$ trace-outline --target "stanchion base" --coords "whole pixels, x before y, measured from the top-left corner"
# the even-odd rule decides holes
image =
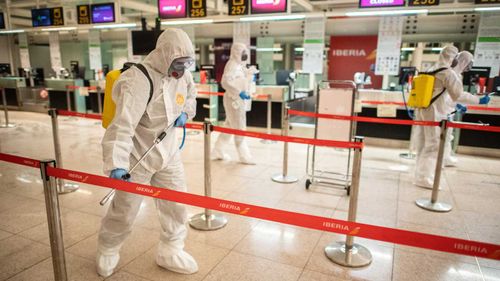
[[[199,135],[200,133],[200,131],[193,130],[191,131],[186,132],[186,135]]]
[[[79,189],[79,185],[75,183],[71,183],[65,182],[62,184],[58,184],[58,194],[66,194],[71,193]]]
[[[361,267],[369,265],[372,261],[372,256],[369,250],[363,246],[355,243],[350,250],[346,251],[346,244],[343,242],[337,242],[329,245],[325,248],[325,255],[333,262],[343,266],[350,267]]]
[[[294,183],[298,181],[298,178],[293,176],[286,175],[280,174],[275,174],[277,175],[273,175],[271,178],[274,182],[283,183]]]
[[[400,156],[400,158],[412,160],[416,158],[416,154],[412,153],[402,153],[398,155]]]
[[[12,128],[16,127],[16,124],[10,123],[8,124],[2,124],[1,123],[0,128]]]
[[[439,202],[432,203],[430,199],[424,198],[415,201],[416,205],[422,208],[430,211],[439,212],[448,212],[452,210],[452,206],[450,204]]]
[[[276,141],[264,139],[261,139],[260,142],[264,144],[272,144],[276,143]]]
[[[216,230],[222,228],[226,225],[228,221],[226,217],[221,214],[214,213],[210,215],[209,219],[208,220],[204,212],[199,214],[195,215],[189,219],[189,223],[192,228],[199,230],[207,231]]]

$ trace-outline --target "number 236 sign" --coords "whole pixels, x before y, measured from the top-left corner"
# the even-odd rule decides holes
[[[439,5],[439,0],[409,0],[409,6],[432,6]]]

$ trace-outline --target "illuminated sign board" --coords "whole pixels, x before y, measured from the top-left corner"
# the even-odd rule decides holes
[[[159,16],[162,19],[183,18],[187,17],[186,16],[186,1],[184,0],[158,0],[158,4]]]
[[[79,5],[77,6],[78,20],[78,24],[89,24],[91,23],[90,14],[90,6],[88,5]]]
[[[405,6],[405,0],[360,0],[359,3],[359,7],[362,8],[367,8],[386,7],[394,7]]]
[[[188,0],[189,6],[189,16],[193,18],[202,17],[206,17],[207,15],[207,7],[206,0]]]
[[[283,13],[287,11],[287,0],[251,0],[251,13],[253,14],[274,13]]]
[[[91,7],[91,13],[92,23],[107,23],[114,22],[115,20],[115,14],[114,3],[106,3],[102,4],[92,4]]]
[[[64,25],[63,7],[54,7],[56,8],[31,9],[32,17],[32,27],[53,26],[57,26]]]
[[[248,0],[228,0],[228,14],[231,15],[244,15],[248,14]]]
[[[408,5],[411,6],[434,6],[439,5],[439,0],[409,0]]]
[[[500,4],[500,0],[475,0],[475,4]]]

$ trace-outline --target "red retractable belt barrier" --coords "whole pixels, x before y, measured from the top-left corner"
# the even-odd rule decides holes
[[[225,200],[145,185],[122,181],[80,172],[48,167],[47,172],[49,176],[95,185],[106,187],[146,196],[224,212],[282,223],[318,230],[338,233],[405,245],[465,255],[500,260],[500,245],[434,235],[391,228],[351,222],[275,209]]]
[[[209,95],[222,96],[225,94],[222,92],[215,92],[203,91],[199,91],[196,93],[204,95]]]
[[[439,126],[440,122],[430,121],[423,121],[403,120],[399,119],[377,118],[372,117],[352,116],[324,114],[323,114],[293,110],[289,110],[289,115],[294,115],[310,117],[317,118],[334,119],[341,120],[349,120],[361,122],[374,123],[390,124],[401,125],[409,125],[430,126]]]
[[[102,116],[98,114],[89,114],[76,112],[72,111],[62,110],[57,110],[58,114],[62,116],[72,116],[86,118],[100,120],[102,120]]]
[[[190,123],[186,123],[186,128],[188,129],[203,130],[203,124]]]
[[[30,167],[39,168],[40,166],[40,161],[28,158],[12,155],[8,154],[0,153],[0,160],[13,163]]]
[[[272,140],[278,141],[289,142],[322,146],[341,148],[356,148],[363,149],[363,143],[349,142],[328,140],[315,139],[295,137],[286,136],[282,136],[270,134],[255,132],[244,131],[240,130],[221,127],[213,126],[213,130],[218,132],[235,135]]]
[[[488,111],[500,112],[500,108],[496,107],[483,106],[479,106],[467,105],[467,107],[469,110]]]
[[[471,124],[457,123],[449,122],[448,125],[448,127],[455,128],[457,128],[469,130],[474,130],[492,132],[500,132],[500,126],[491,126],[479,125]]]
[[[471,110],[485,111],[489,111],[500,112],[500,108],[499,107],[495,107],[472,105],[467,105],[467,108]],[[361,100],[362,103],[375,105],[382,104],[388,104],[404,106],[405,104],[402,102],[391,102],[379,101]]]

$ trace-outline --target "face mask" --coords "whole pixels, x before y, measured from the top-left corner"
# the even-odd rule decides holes
[[[184,57],[182,58],[178,58],[176,59],[172,62],[168,71],[168,75],[176,79],[180,79],[184,74],[186,70],[187,69],[188,69],[194,64],[194,60],[190,57]]]
[[[456,66],[458,63],[458,59],[456,58],[454,58],[451,65],[452,68]]]
[[[248,55],[245,53],[243,53],[241,59],[243,62],[247,60],[248,59]]]
[[[473,65],[473,62],[470,62],[464,70],[464,72],[466,72],[470,71]]]

